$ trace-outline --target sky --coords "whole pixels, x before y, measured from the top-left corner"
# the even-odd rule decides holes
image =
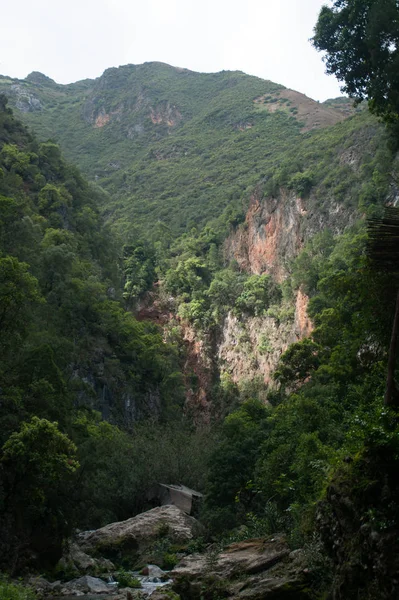
[[[150,61],[159,61],[201,72],[215,72],[223,70],[239,70],[292,88],[320,101],[340,95],[339,85],[334,76],[326,76],[321,56],[309,43],[321,7],[327,0],[42,0],[20,0],[3,4],[0,28],[0,74],[21,78],[33,71],[40,71],[61,84],[100,76],[106,68],[127,64],[139,64]]]

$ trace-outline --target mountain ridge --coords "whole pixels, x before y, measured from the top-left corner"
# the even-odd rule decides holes
[[[106,216],[126,238],[133,222],[151,234],[154,222],[163,221],[178,234],[197,225],[201,227],[230,208],[240,212],[243,197],[249,198],[254,186],[282,161],[289,148],[299,144],[301,137],[322,127],[337,123],[354,113],[346,102],[346,110],[337,109],[334,101],[324,105],[275,83],[236,71],[224,71],[212,74],[196,72],[156,62],[107,69],[99,78],[68,84],[57,84],[35,73],[28,76],[34,82],[0,78],[0,91],[8,95],[10,102],[27,124],[35,130],[40,139],[54,139],[59,142],[67,158],[78,164],[88,178],[94,180],[111,194],[104,208]]]

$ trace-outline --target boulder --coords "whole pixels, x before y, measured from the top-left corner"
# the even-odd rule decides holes
[[[132,564],[158,539],[167,536],[174,544],[184,544],[191,540],[199,526],[198,521],[186,514],[175,506],[170,505],[155,508],[140,514],[125,521],[112,523],[94,531],[80,533],[78,537],[78,543],[81,550],[89,555],[104,556],[114,560],[129,559]]]
[[[288,547],[284,536],[268,539],[270,540],[258,539],[248,540],[232,544],[220,553],[211,551],[206,554],[193,554],[183,559],[175,568],[170,575],[173,577],[186,576],[195,577],[200,575],[205,572],[210,572],[228,578],[240,573],[252,574],[258,572],[266,570],[290,554],[290,550]]]
[[[50,582],[40,576],[37,577],[31,577],[28,581],[29,586],[33,589],[35,593],[38,597],[42,597],[48,595],[53,595],[53,593],[57,593],[61,588],[61,581]]]
[[[92,577],[87,575],[80,578],[72,580],[68,582],[63,585],[60,591],[61,595],[80,595],[88,593],[95,594],[110,594],[110,587],[102,580],[98,578]]]
[[[208,590],[210,597],[216,595],[228,598],[251,600],[261,600],[269,598],[295,598],[299,600],[307,600],[308,574],[301,551],[291,552],[283,534],[266,539],[254,539],[232,544],[221,552],[211,551],[204,555],[192,555],[183,559],[169,575],[174,580],[173,589],[184,597],[200,598],[204,589]]]
[[[156,578],[161,580],[166,579],[168,579],[169,576],[170,575],[163,570],[159,567],[160,566],[148,564],[147,566],[142,569],[141,574],[152,578]]]
[[[94,558],[85,553],[75,542],[70,542],[66,550],[56,567],[57,574],[58,573],[71,576],[85,574],[97,575],[106,572],[110,572],[115,570],[115,566],[111,561],[104,558]]]

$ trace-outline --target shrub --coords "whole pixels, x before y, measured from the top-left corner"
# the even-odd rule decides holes
[[[6,581],[0,581],[0,598],[3,600],[33,600],[37,597],[31,588],[25,587],[19,584],[10,583]]]
[[[116,579],[120,588],[130,587],[128,588],[141,588],[141,582],[128,571],[124,569],[120,569],[117,574]]]

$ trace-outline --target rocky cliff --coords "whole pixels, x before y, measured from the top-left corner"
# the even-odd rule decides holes
[[[357,214],[332,198],[329,204],[328,211],[317,210],[317,200],[313,191],[307,198],[302,198],[293,190],[281,188],[276,196],[264,196],[262,186],[258,186],[251,196],[249,206],[244,223],[235,230],[225,241],[224,250],[227,260],[236,260],[240,268],[245,271],[256,274],[266,273],[272,275],[278,282],[282,282],[289,274],[289,264],[296,256],[306,242],[315,234],[327,228],[338,235],[349,225],[355,221]]]
[[[211,371],[216,362],[219,376],[227,375],[235,383],[257,379],[273,387],[273,375],[281,355],[289,345],[310,335],[313,327],[307,313],[308,298],[302,289],[297,289],[293,303],[287,303],[278,311],[271,311],[265,316],[238,316],[231,312],[225,318],[213,345],[197,339],[193,329],[185,327],[185,337],[188,342],[189,364],[191,369],[197,376],[197,387],[189,391],[190,402],[202,410],[207,406],[207,398],[212,380]],[[311,237],[327,227],[338,235],[356,218],[355,213],[337,202],[331,202],[330,211],[320,212],[314,209],[317,200],[312,194],[307,198],[302,198],[292,190],[282,188],[275,197],[263,195],[262,187],[258,186],[252,195],[244,223],[236,228],[224,242],[224,251],[226,262],[235,260],[242,271],[258,275],[268,274],[281,284],[289,276],[292,261]]]

